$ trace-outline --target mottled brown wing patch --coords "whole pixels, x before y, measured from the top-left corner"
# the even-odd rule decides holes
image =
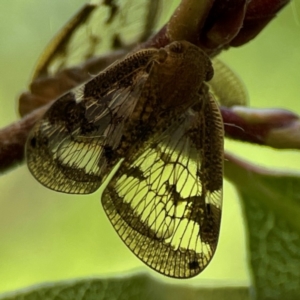
[[[35,126],[28,139],[26,147],[26,156],[29,169],[36,179],[50,189],[68,193],[90,193],[96,190],[101,184],[105,176],[111,169],[113,163],[111,159],[111,151],[119,145],[124,125],[130,117],[140,96],[148,76],[146,67],[152,56],[158,50],[146,50],[134,54],[119,63],[112,66],[84,85],[66,94],[57,100],[42,118]]]
[[[201,107],[195,107],[198,111],[190,109],[185,113],[166,130],[162,132],[158,131],[145,142],[141,144],[139,150],[131,156],[124,159],[105,190],[102,199],[103,206],[111,222],[122,239],[135,255],[156,271],[171,277],[184,278],[195,276],[205,268],[211,259],[216,249],[220,227],[222,199],[223,141],[223,127],[217,104],[211,99],[206,99]]]

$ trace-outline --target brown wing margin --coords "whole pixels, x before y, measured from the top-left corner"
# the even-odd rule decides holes
[[[214,254],[219,236],[222,200],[223,148],[223,125],[217,105],[213,99],[206,99],[206,103],[199,105],[200,110],[196,112],[191,109],[181,116],[180,120],[174,123],[164,132],[142,144],[138,153],[132,157],[125,158],[120,167],[108,185],[102,197],[102,204],[110,220],[118,234],[134,254],[153,269],[167,276],[178,278],[187,278],[195,276],[207,266]]]

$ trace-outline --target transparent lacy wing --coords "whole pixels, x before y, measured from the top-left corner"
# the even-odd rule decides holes
[[[38,62],[34,73],[33,80],[39,77],[52,75],[63,69],[78,65],[84,62],[89,58],[103,54],[113,50],[131,48],[135,45],[144,41],[152,34],[157,21],[162,0],[141,0],[137,1],[129,0],[116,0],[112,1],[93,1],[83,6],[81,10],[60,30],[47,47]]]
[[[236,105],[241,105],[245,106],[248,105],[249,99],[247,90],[243,82],[235,72],[228,67],[225,63],[215,57],[212,61],[214,70],[214,75],[212,79],[208,83],[210,90],[221,105],[228,107]]]
[[[124,125],[130,117],[141,94],[148,75],[146,68],[148,62],[156,50],[144,50],[141,56],[138,52],[112,66],[87,83],[66,94],[57,100],[35,126],[28,139],[26,147],[26,156],[29,169],[36,179],[50,189],[68,193],[90,193],[96,190],[101,184],[105,176],[113,166],[111,159],[111,152],[119,145],[123,132]]]
[[[211,99],[197,111],[189,110],[162,132],[158,128],[155,134],[141,144],[138,150],[131,155],[120,160],[120,166],[113,176],[103,194],[102,199],[103,206],[110,220],[118,234],[135,255],[156,271],[171,277],[184,278],[195,276],[205,268],[215,252],[219,234],[222,201],[223,145],[223,127],[217,104]]]

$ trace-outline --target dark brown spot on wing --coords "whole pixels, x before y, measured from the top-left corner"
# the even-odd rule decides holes
[[[202,221],[202,223],[200,227],[200,236],[202,241],[209,244],[214,249],[215,249],[218,241],[220,226],[221,214],[221,209],[212,204],[206,204],[205,218]]]
[[[190,263],[188,265],[191,270],[195,270],[196,268],[196,270],[200,268],[199,263],[199,262],[195,260],[195,261],[188,262]]]

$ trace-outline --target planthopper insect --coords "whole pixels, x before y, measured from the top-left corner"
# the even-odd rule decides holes
[[[119,236],[134,254],[153,269],[167,276],[178,278],[187,278],[197,275],[208,265],[216,250],[219,235],[222,205],[223,153],[223,124],[217,103],[209,85],[214,73],[211,60],[200,48],[185,40],[174,41],[160,48],[137,49],[122,57],[118,49],[130,49],[130,43],[125,45],[118,33],[112,39],[116,55],[121,58],[97,74],[89,74],[80,81],[86,81],[59,97],[33,128],[26,145],[26,156],[29,170],[38,181],[52,190],[74,194],[87,194],[103,188],[101,199],[104,210]],[[49,75],[49,71],[55,63],[59,72],[66,67],[63,63],[72,40],[79,30],[89,19],[94,10],[108,8],[110,12],[104,22],[105,26],[113,24],[121,10],[107,0],[104,5],[86,7],[70,21],[50,46],[39,63],[34,79]],[[153,16],[148,13],[139,42],[147,39],[153,27]],[[148,12],[158,8],[154,4],[160,1],[146,1]],[[23,94],[20,110],[26,111],[29,102]],[[93,54],[95,46],[86,51]],[[36,85],[41,89],[41,79]]]
[[[138,257],[155,270],[172,277],[190,277],[200,272],[209,262],[216,248],[220,225],[222,189],[223,141],[223,128],[218,106],[208,92],[205,81],[211,79],[213,72],[209,59],[199,48],[187,42],[182,41],[172,43],[165,48],[144,50],[137,52],[108,68],[90,81],[66,94],[57,100],[35,126],[27,142],[26,153],[28,166],[32,174],[45,186],[58,191],[77,194],[92,193],[102,185],[106,179],[110,177],[102,196],[102,204],[109,219],[124,242]]]

